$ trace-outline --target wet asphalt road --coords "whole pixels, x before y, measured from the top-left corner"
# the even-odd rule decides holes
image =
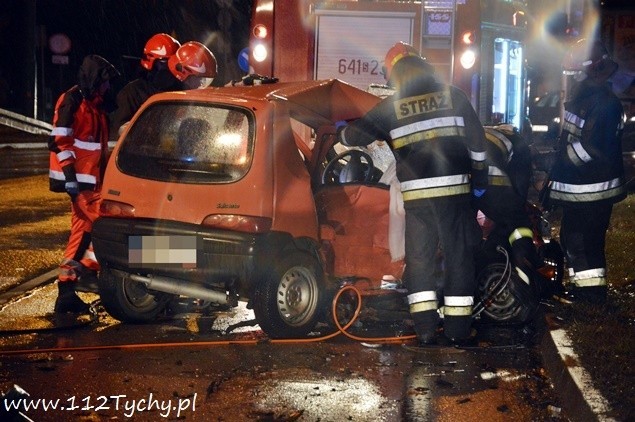
[[[4,395],[17,385],[30,394],[28,404],[40,406],[24,413],[34,421],[97,420],[125,420],[131,417],[136,421],[178,420],[261,421],[527,421],[556,420],[559,399],[544,376],[537,347],[510,346],[515,329],[487,329],[483,325],[479,331],[479,347],[467,349],[446,348],[422,349],[407,341],[400,344],[379,344],[351,339],[343,335],[326,340],[268,342],[258,327],[248,324],[254,315],[242,305],[230,311],[201,308],[184,298],[174,304],[172,313],[153,324],[135,325],[118,323],[101,310],[92,318],[56,317],[51,313],[56,291],[55,285],[48,283],[5,304],[0,311],[0,386]],[[382,300],[369,299],[350,332],[359,337],[381,337],[409,334],[399,294],[391,293]],[[316,337],[334,331],[326,323],[315,333]],[[96,294],[80,293],[86,301],[97,300]],[[42,410],[44,402],[56,404],[56,409]],[[242,321],[249,325],[228,331],[231,326]]]
[[[533,339],[524,346],[518,342],[517,327],[492,329],[479,325],[478,347],[466,349],[447,348],[419,349],[411,342],[381,344],[351,339],[342,334],[324,341],[320,336],[334,332],[333,323],[320,326],[311,341],[269,342],[257,326],[248,325],[254,314],[242,307],[229,311],[201,308],[184,299],[173,305],[173,312],[155,323],[142,325],[120,324],[98,307],[94,318],[55,317],[52,313],[56,285],[49,283],[20,294],[0,307],[0,392],[4,396],[0,406],[0,420],[6,420],[17,411],[6,412],[6,406],[19,403],[10,400],[21,388],[28,393],[29,410],[21,409],[26,417],[36,421],[116,420],[321,421],[522,421],[567,420],[558,413],[560,399],[543,372],[538,347],[541,330],[538,326]],[[400,308],[400,296],[392,296],[391,305],[369,301],[350,331],[359,337],[373,338],[410,334],[405,306]],[[20,150],[0,151],[0,176],[46,171],[48,154],[38,149]],[[230,325],[247,322],[246,326],[227,332]],[[85,300],[98,300],[96,295],[82,294]],[[17,420],[29,420],[17,415]]]

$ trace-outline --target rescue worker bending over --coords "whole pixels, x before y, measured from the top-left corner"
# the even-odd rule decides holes
[[[108,158],[108,122],[106,112],[103,108],[104,95],[110,88],[110,80],[120,74],[108,61],[97,55],[90,55],[84,58],[79,71],[78,83],[59,97],[54,111],[53,126],[48,145],[50,152],[50,168],[49,172],[50,190],[54,192],[66,192],[71,200],[71,231],[58,277],[58,296],[55,303],[55,312],[66,313],[85,313],[89,307],[74,292],[79,277],[88,270],[98,270],[98,265],[91,251],[91,234],[93,221],[98,217],[101,182]]]
[[[511,195],[510,188],[517,194],[524,204],[527,200],[532,171],[531,153],[529,146],[525,140],[515,128],[508,124],[499,124],[494,126],[484,126],[487,143],[486,143],[489,160],[498,164],[493,164],[488,168],[489,178],[488,182],[490,186],[496,186],[495,190],[500,191],[497,195]],[[507,243],[508,232],[497,225],[479,209],[478,214],[478,220],[483,230],[484,237],[496,236],[496,245],[503,245]],[[517,198],[512,198],[515,207],[523,206]],[[509,217],[502,215],[499,219],[504,218]]]
[[[111,118],[110,141],[116,141],[122,126],[129,121],[140,107],[151,95],[170,90],[177,90],[181,88],[180,83],[168,68],[167,63],[169,58],[173,56],[181,45],[177,40],[165,33],[160,33],[152,36],[145,44],[140,64],[144,72],[142,76],[126,84],[117,95],[117,107]]]
[[[503,169],[508,176],[514,191],[526,202],[531,181],[532,169],[532,164],[531,151],[526,139],[522,136],[516,128],[509,124],[500,124],[493,126],[484,126],[487,141],[499,151],[501,155],[499,159],[504,165]]]
[[[564,73],[568,78],[565,85],[568,97],[565,103],[564,122],[559,140],[556,159],[550,173],[549,198],[551,204],[561,206],[563,211],[560,235],[561,243],[569,269],[571,287],[569,291],[574,298],[593,303],[601,303],[606,300],[607,292],[605,242],[614,203],[623,200],[627,194],[621,149],[621,136],[623,108],[620,101],[606,82],[618,69],[617,63],[612,60],[601,43],[581,39],[570,51],[564,62]]]
[[[485,215],[485,219],[493,221],[493,229],[486,236],[490,245],[510,246],[516,272],[526,285],[537,283],[536,289],[527,289],[528,292],[538,291],[542,286],[542,277],[536,270],[544,265],[533,243],[533,234],[526,205],[532,169],[530,149],[522,137],[511,125],[499,125],[492,127],[485,127],[486,139],[488,186],[486,193],[479,197],[475,197],[475,207]],[[537,304],[538,296],[533,299]],[[480,214],[478,221],[482,221]]]

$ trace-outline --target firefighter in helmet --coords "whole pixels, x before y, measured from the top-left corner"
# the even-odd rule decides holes
[[[110,141],[116,141],[123,125],[128,122],[143,103],[152,95],[161,92],[180,89],[180,83],[168,68],[167,63],[169,58],[173,56],[180,46],[179,41],[165,33],[158,33],[149,38],[144,47],[143,56],[140,61],[141,68],[143,72],[142,76],[126,84],[117,95],[117,108],[111,117]]]
[[[409,292],[408,297],[409,307],[417,337],[421,344],[430,344],[438,341],[439,312],[443,313],[443,332],[446,338],[458,345],[471,337],[472,311],[476,286],[474,258],[481,236],[473,203],[474,198],[488,199],[488,161],[484,129],[466,95],[458,88],[438,82],[433,68],[412,46],[399,41],[388,50],[385,59],[385,78],[395,91],[358,120],[345,125],[340,122],[338,130],[340,140],[345,146],[365,146],[378,139],[388,140],[397,163],[397,177],[400,183],[406,213],[404,281]],[[439,247],[444,257],[443,272],[434,271]],[[524,238],[525,234],[518,232],[516,238]]]
[[[168,67],[178,80],[181,81],[185,89],[195,89],[209,87],[212,83],[214,78],[217,74],[217,62],[213,53],[202,43],[195,41],[190,41],[182,45],[177,51],[175,55],[168,60]]]
[[[96,271],[99,266],[91,251],[91,234],[93,221],[97,218],[100,199],[99,191],[103,174],[108,158],[108,125],[107,114],[103,107],[104,97],[110,89],[110,81],[120,74],[107,60],[97,55],[89,55],[84,58],[79,71],[78,83],[60,96],[55,107],[52,132],[48,144],[50,152],[50,167],[49,172],[50,190],[56,192],[66,192],[71,200],[71,230],[58,277],[58,294],[54,310],[59,313],[82,313],[88,311],[88,306],[75,293],[78,280],[89,271]]]
[[[563,63],[563,70],[566,96],[564,118],[555,162],[550,172],[550,181],[548,185],[549,204],[563,207],[560,239],[569,269],[570,283],[569,293],[576,299],[593,303],[603,303],[607,295],[605,239],[612,212],[613,204],[623,200],[627,194],[621,149],[621,130],[623,126],[623,107],[607,83],[618,67],[600,42],[583,39],[577,42],[567,54]]]

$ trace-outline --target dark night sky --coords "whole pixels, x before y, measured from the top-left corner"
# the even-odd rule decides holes
[[[123,74],[120,85],[134,78],[139,68],[138,61],[129,57],[139,57],[148,38],[157,32],[167,32],[182,42],[194,40],[205,43],[216,56],[219,64],[219,74],[214,84],[222,84],[227,81],[242,76],[236,62],[240,50],[248,45],[248,26],[252,0],[2,0],[0,12],[0,66],[3,75],[13,88],[13,108],[20,112],[21,97],[32,95],[28,80],[34,57],[37,71],[31,71],[40,81],[44,79],[44,89],[40,89],[39,98],[46,101],[39,109],[45,109],[61,92],[75,83],[77,70],[84,56],[88,54],[99,54],[113,63]],[[48,37],[56,33],[63,33],[69,36],[72,43],[68,65],[51,64],[52,54],[47,45]]]
[[[146,41],[150,36],[158,32],[168,32],[181,41],[197,40],[205,43],[217,54],[221,53],[213,50],[222,36],[227,36],[232,45],[243,46],[247,45],[246,32],[251,1],[193,0],[41,0],[37,2],[37,24],[45,26],[48,35],[58,32],[66,33],[75,44],[71,53],[76,59],[90,53],[100,54],[119,66],[123,56],[139,56]],[[219,19],[229,19],[230,24],[229,31],[220,34]]]

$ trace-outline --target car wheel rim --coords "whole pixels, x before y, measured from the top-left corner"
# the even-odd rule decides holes
[[[314,315],[317,304],[317,281],[315,275],[310,269],[303,267],[293,267],[286,272],[282,277],[279,283],[277,291],[277,306],[280,314],[287,324],[294,326],[301,326]]]
[[[505,321],[510,319],[518,314],[520,307],[516,299],[510,291],[509,288],[505,288],[499,293],[490,299],[490,301],[484,310],[485,314],[492,319],[498,321]],[[504,273],[504,266],[496,265],[490,265],[487,269],[479,278],[479,288],[481,297],[488,295],[493,289],[500,278]]]
[[[156,302],[154,296],[148,292],[144,284],[143,283],[126,280],[124,283],[124,293],[126,298],[129,303],[135,307],[140,308],[144,308],[152,305]]]

